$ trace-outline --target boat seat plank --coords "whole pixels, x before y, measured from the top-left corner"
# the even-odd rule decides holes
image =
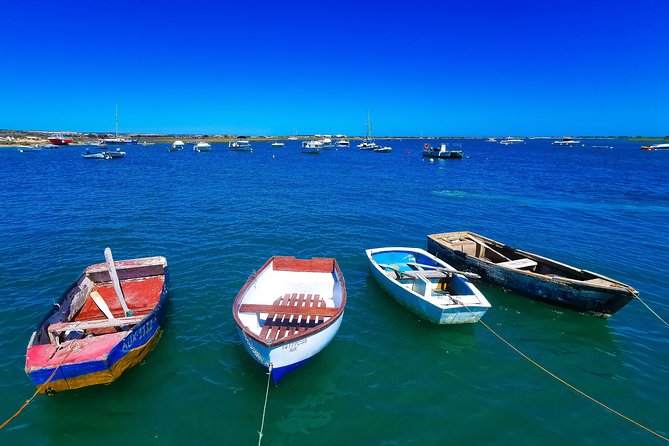
[[[314,307],[301,306],[301,307],[277,304],[272,305],[250,304],[242,304],[239,309],[239,313],[269,313],[270,315],[285,316],[288,320],[292,314],[292,316],[310,316],[319,317],[317,316],[330,317],[334,316],[338,313],[338,308],[326,307]]]
[[[260,338],[273,342],[301,333],[325,321],[325,317],[334,317],[338,312],[339,308],[327,308],[324,300],[320,298],[320,295],[288,293],[274,301],[273,305],[253,304],[242,304],[239,309],[239,313],[268,313],[267,318],[260,332]]]
[[[127,325],[135,325],[141,321],[146,316],[132,316],[126,317],[112,319],[88,321],[77,321],[53,324],[49,325],[48,330],[49,333],[58,333],[71,330],[86,330],[100,328],[117,327]]]
[[[514,260],[498,263],[495,265],[514,269],[519,269],[533,267],[537,266],[537,262],[533,260],[526,258],[522,258],[520,259]]]
[[[427,279],[436,278],[447,278],[452,276],[452,273],[446,271],[440,270],[429,270],[425,269],[427,270],[402,271],[402,275],[405,276],[415,278],[419,275],[423,276]]]

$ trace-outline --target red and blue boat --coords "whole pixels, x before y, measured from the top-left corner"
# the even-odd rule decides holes
[[[77,281],[65,292],[60,301],[32,334],[27,349],[25,370],[40,392],[50,394],[56,392],[112,382],[128,369],[142,361],[155,346],[162,333],[162,323],[166,310],[168,295],[168,275],[166,258],[160,256],[134,259],[115,262],[107,248],[105,255],[107,262],[88,267]]]

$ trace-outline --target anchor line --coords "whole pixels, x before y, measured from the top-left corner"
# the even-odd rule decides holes
[[[69,350],[63,358],[57,365],[52,373],[46,381],[38,387],[34,394],[30,398],[8,419],[0,426],[0,431],[5,427],[25,409],[53,378],[61,366],[73,351],[78,350],[81,348],[78,342],[75,341],[70,344]]]
[[[661,317],[648,305],[638,296],[634,297],[640,302],[656,317],[665,325],[669,327],[669,323],[668,323]]]
[[[263,435],[264,427],[268,397],[270,386],[271,374],[272,370],[272,366],[270,363],[268,370],[268,378],[266,391],[263,408],[263,412],[262,416],[260,429],[258,433],[259,435],[258,446],[261,446],[262,439]]]
[[[522,357],[541,370],[562,384],[612,413],[653,435],[669,443],[669,438],[666,437],[634,420],[619,412],[581,390],[566,381],[544,367],[528,356],[513,345],[489,326],[479,318],[479,322],[496,337]],[[474,314],[468,306],[460,301],[456,301],[467,309],[470,313]]]

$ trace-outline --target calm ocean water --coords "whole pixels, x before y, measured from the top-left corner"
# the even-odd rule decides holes
[[[80,146],[28,154],[0,148],[0,285],[3,310],[0,314],[0,422],[10,416],[35,390],[23,370],[26,344],[35,325],[87,265],[103,261],[103,248],[110,245],[116,259],[166,255],[172,277],[167,327],[154,353],[115,383],[38,398],[0,434],[0,444],[84,445],[109,440],[131,444],[257,444],[267,376],[240,344],[231,314],[232,300],[249,275],[272,255],[337,257],[345,277],[349,299],[342,328],[332,343],[311,362],[270,388],[263,445],[347,444],[354,445],[455,444],[659,444],[663,442],[563,386],[514,353],[482,326],[434,326],[420,320],[385,296],[368,273],[363,249],[384,246],[425,246],[427,233],[468,230],[629,283],[664,319],[669,319],[667,292],[669,253],[669,152],[642,152],[640,144],[621,140],[582,140],[586,147],[560,148],[543,139],[506,147],[481,141],[462,141],[466,159],[429,161],[420,157],[423,141],[386,141],[394,150],[390,155],[359,151],[356,147],[322,152],[319,156],[301,155],[297,141],[280,150],[255,142],[253,153],[230,152],[224,144],[214,144],[212,153],[166,152],[164,146],[127,146],[127,159],[110,161],[82,160]],[[634,300],[608,321],[545,305],[485,284],[478,285],[493,306],[483,319],[511,343],[568,382],[651,429],[669,436],[669,348],[667,328]]]

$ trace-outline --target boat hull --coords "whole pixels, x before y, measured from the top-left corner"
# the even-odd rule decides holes
[[[583,282],[498,266],[494,263],[482,260],[447,246],[428,236],[427,247],[428,252],[462,270],[471,271],[480,275],[482,279],[493,284],[516,292],[522,295],[558,306],[600,317],[607,318],[617,312],[636,296],[635,291],[628,287],[613,288],[596,286]]]
[[[285,374],[303,365],[327,346],[337,333],[342,322],[346,300],[346,290],[343,275],[334,259],[299,260],[292,257],[272,257],[255,273],[248,280],[237,296],[232,308],[233,315],[242,344],[252,358],[264,367],[271,368],[271,375],[275,383],[279,382]],[[277,295],[284,296],[275,300]]]
[[[165,269],[159,298],[154,308],[135,325],[131,329],[108,334],[64,341],[57,346],[52,343],[36,343],[37,331],[33,333],[27,349],[25,371],[41,393],[49,393],[75,389],[92,385],[109,383],[115,380],[127,370],[141,362],[153,349],[161,337],[168,299],[168,274]],[[58,308],[71,305],[66,300],[66,296],[76,293],[83,286],[81,277],[63,296]],[[41,330],[51,317],[50,316],[39,326]],[[124,272],[119,269],[121,278]]]
[[[288,343],[275,346],[269,346],[250,337],[245,335],[242,329],[238,327],[238,332],[246,350],[260,365],[268,367],[268,364],[272,364],[272,379],[277,384],[287,373],[298,368],[303,365],[327,346],[335,336],[339,329],[343,318],[343,312],[342,316],[338,317],[336,321],[323,330],[309,336]]]

